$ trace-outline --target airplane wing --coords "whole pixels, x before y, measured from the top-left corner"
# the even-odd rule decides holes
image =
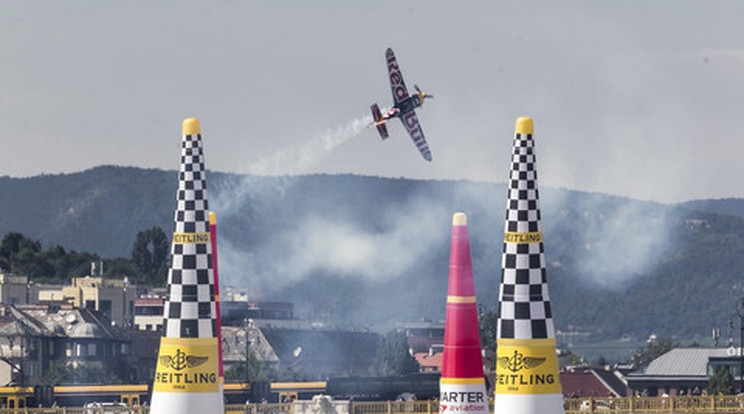
[[[401,121],[408,132],[417,148],[425,159],[428,161],[432,161],[432,156],[417,117],[414,110],[407,113],[401,116]]]
[[[409,94],[403,80],[403,78],[393,51],[390,47],[386,52],[386,57],[390,81],[394,103],[396,105],[401,101],[409,97]]]

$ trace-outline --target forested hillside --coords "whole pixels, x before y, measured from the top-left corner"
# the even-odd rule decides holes
[[[505,184],[458,181],[430,181],[342,175],[318,175],[294,177],[260,177],[210,172],[207,176],[210,208],[217,213],[221,283],[247,289],[266,299],[295,301],[298,314],[342,325],[359,326],[425,318],[443,319],[447,286],[451,216],[456,211],[467,212],[478,302],[483,309],[497,309],[506,196]],[[626,335],[644,338],[651,333],[682,338],[707,337],[712,327],[725,328],[737,300],[743,296],[742,279],[744,272],[744,219],[734,216],[736,200],[723,201],[729,210],[719,210],[717,201],[671,206],[605,195],[541,187],[540,193],[549,282],[556,326],[561,330],[588,332],[597,337],[616,338]],[[160,226],[168,236],[173,228],[177,172],[106,166],[73,174],[23,178],[0,177],[0,235],[15,231],[40,242],[44,248],[59,244],[66,249],[97,254],[103,257],[130,257],[137,233]]]
[[[679,206],[693,210],[704,211],[717,214],[735,216],[740,217],[744,217],[744,199],[734,198],[724,198],[726,199],[704,200],[695,200],[679,204]]]

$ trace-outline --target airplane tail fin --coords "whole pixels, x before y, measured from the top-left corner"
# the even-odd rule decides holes
[[[387,128],[385,124],[385,120],[382,120],[382,115],[378,105],[376,103],[371,106],[371,110],[374,120],[373,125],[375,125],[380,135],[383,140],[388,138],[388,133]]]

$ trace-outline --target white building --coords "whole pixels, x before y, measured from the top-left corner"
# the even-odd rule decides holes
[[[24,276],[5,273],[0,273],[0,304],[17,305],[29,303],[29,290],[28,277]]]

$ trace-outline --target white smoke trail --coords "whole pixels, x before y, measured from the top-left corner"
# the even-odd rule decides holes
[[[247,174],[222,183],[224,187],[217,191],[212,193],[213,200],[212,205],[217,206],[220,214],[224,217],[230,218],[244,213],[245,206],[249,203],[283,194],[287,190],[293,185],[295,181],[291,175],[305,172],[311,167],[319,162],[324,156],[363,131],[372,121],[372,116],[365,116],[350,121],[308,141],[288,148],[275,154],[251,163],[247,170]],[[273,175],[278,176],[278,181],[271,181],[270,184],[260,180],[256,180],[254,176],[269,176]]]
[[[365,116],[351,121],[310,140],[300,145],[291,147],[253,163],[248,168],[248,173],[255,175],[274,175],[303,173],[317,163],[325,155],[363,131],[372,121],[372,116]]]

